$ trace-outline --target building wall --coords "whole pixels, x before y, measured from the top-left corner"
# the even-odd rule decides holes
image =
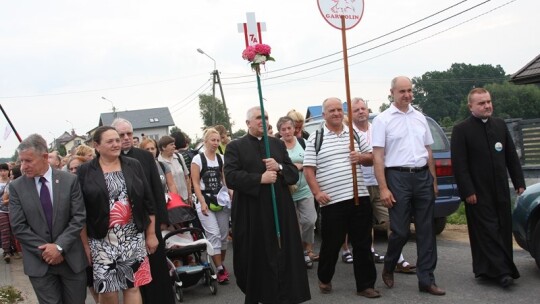
[[[134,136],[139,137],[142,141],[142,134],[143,134],[148,137],[155,139],[156,141],[160,138],[165,135],[169,135],[169,128],[167,127],[161,127],[157,128],[152,128],[134,129]]]

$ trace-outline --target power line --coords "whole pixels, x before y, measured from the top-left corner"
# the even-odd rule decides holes
[[[449,20],[469,11],[487,3],[492,0],[487,0],[483,2],[478,4],[477,4],[462,11],[426,26],[422,28],[380,44],[359,52],[353,54],[348,56],[350,58],[379,48],[418,33],[441,23]],[[340,62],[344,59],[340,58],[332,61],[320,64],[315,66],[292,72],[270,77],[264,79],[268,80],[280,78],[320,68],[334,63]],[[469,21],[475,19],[490,12],[517,0],[512,0],[498,7],[487,12],[470,19],[466,21]],[[227,86],[241,84],[254,83],[254,80],[246,81],[222,84]],[[430,38],[440,33],[438,33],[427,37]],[[339,70],[343,68],[341,67],[330,71]],[[413,45],[415,43],[412,43],[405,46]],[[383,55],[377,56],[372,58],[381,57]],[[423,39],[416,42],[419,42],[428,38]],[[454,28],[455,26],[448,29],[447,30]],[[465,23],[463,22],[457,25]]]
[[[151,85],[160,83],[176,81],[177,80],[205,75],[206,74],[197,74],[195,75],[185,76],[174,78],[162,80],[133,84],[129,85],[104,88],[85,90],[65,92],[54,93],[42,94],[29,95],[9,96],[0,96],[0,99],[29,98],[39,97],[54,96],[65,95],[85,93],[112,90],[128,88],[135,87]]]
[[[432,14],[415,21],[399,28],[366,41],[348,48],[350,50],[380,39],[400,31],[433,17],[462,4],[469,0],[463,0],[443,9]],[[267,74],[273,73],[289,69],[311,63],[336,55],[340,54],[344,51],[339,51],[334,53],[327,55],[314,59],[301,63],[283,68],[267,72]],[[221,79],[235,79],[248,77],[252,77],[252,75],[242,75],[244,76],[226,77]]]

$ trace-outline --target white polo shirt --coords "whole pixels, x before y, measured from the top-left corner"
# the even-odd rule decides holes
[[[433,144],[433,140],[431,132],[425,116],[410,105],[406,113],[399,111],[392,103],[388,109],[376,116],[373,121],[372,142],[372,147],[384,147],[385,167],[422,167],[427,165],[428,157],[428,152],[425,146]]]
[[[319,153],[315,153],[315,142],[316,132],[311,133],[307,141],[303,165],[307,167],[316,167],[316,178],[320,189],[330,196],[331,199],[327,205],[351,199],[355,196],[352,185],[352,172],[350,160],[349,141],[349,131],[348,127],[344,125],[343,131],[339,134],[332,132],[324,124],[324,138]],[[357,185],[359,197],[366,196],[370,196],[365,186],[362,174],[359,166],[355,166],[357,175]],[[355,150],[366,153],[371,151],[363,136],[360,136],[360,147],[355,139],[354,142]]]

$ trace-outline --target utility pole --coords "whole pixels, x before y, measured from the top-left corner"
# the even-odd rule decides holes
[[[211,122],[213,127],[216,124],[215,119],[216,104],[215,93],[215,85],[218,84],[220,91],[223,104],[226,118],[228,122],[228,128],[231,137],[232,135],[232,127],[227,108],[220,78],[219,73],[216,67],[216,61],[210,56],[198,47],[197,52],[206,56],[213,61],[214,65],[214,69],[212,72],[212,76],[213,80],[212,85],[212,91],[213,95],[211,114]]]

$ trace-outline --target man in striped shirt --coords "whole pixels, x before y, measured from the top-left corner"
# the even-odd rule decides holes
[[[373,160],[370,147],[362,136],[359,142],[354,141],[354,151],[349,151],[349,128],[343,124],[343,110],[341,101],[337,98],[328,98],[323,103],[323,117],[325,121],[323,128],[322,142],[316,143],[319,137],[316,133],[311,134],[307,142],[303,165],[306,179],[314,196],[321,206],[321,235],[322,239],[318,271],[319,285],[321,293],[330,293],[332,289],[331,281],[334,274],[339,251],[347,233],[353,247],[353,265],[356,284],[357,294],[370,298],[380,297],[380,293],[373,288],[376,280],[376,271],[371,251],[372,208],[369,199],[369,195],[363,180],[360,165],[371,165]],[[352,178],[352,168],[357,171],[358,183],[359,205],[355,205]]]

